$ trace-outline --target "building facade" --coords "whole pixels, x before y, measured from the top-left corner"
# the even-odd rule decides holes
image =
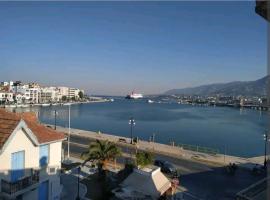
[[[0,102],[3,103],[10,103],[14,101],[13,97],[13,93],[12,92],[0,91]]]
[[[55,200],[60,199],[60,195],[62,187],[60,183],[61,155],[62,147],[62,142],[65,138],[64,134],[57,132],[38,123],[34,114],[26,113],[20,114],[10,113],[2,109],[0,111],[1,120],[0,121],[0,173],[0,199],[8,199],[37,200]]]
[[[42,103],[58,102],[61,98],[61,96],[59,92],[58,88],[54,87],[43,87],[45,88],[41,88],[41,90],[39,98],[39,102]]]

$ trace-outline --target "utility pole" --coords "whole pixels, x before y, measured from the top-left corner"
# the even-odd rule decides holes
[[[55,109],[54,114],[54,119],[55,117],[54,122],[55,122],[54,125],[55,125],[54,128],[56,131],[56,117],[57,113]]]
[[[153,133],[152,136],[152,141],[154,144],[155,140],[155,135],[157,134]]]
[[[266,159],[267,155],[267,149],[268,135],[267,130],[264,135],[265,144],[264,151],[265,156],[264,157],[264,167],[266,170],[267,164],[267,157]]]
[[[70,110],[71,104],[69,104],[69,122],[68,135],[68,161],[70,158]]]
[[[129,121],[130,127],[130,135],[131,133],[130,138],[131,136],[130,140],[131,138],[130,144],[133,144],[133,126],[135,126],[135,121],[133,117],[131,117]]]
[[[227,148],[225,144],[224,153],[224,165],[226,161]]]
[[[80,195],[79,194],[80,190],[79,186],[80,182],[80,174],[81,168],[79,165],[78,170],[78,174],[77,187],[77,196],[76,200],[80,200]]]

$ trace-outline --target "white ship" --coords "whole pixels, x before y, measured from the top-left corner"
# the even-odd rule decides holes
[[[129,99],[138,99],[143,98],[143,95],[141,94],[132,92],[132,93],[127,95],[126,98]]]

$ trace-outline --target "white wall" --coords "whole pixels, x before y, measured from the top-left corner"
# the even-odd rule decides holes
[[[9,141],[8,145],[0,155],[0,179],[3,178],[6,180],[10,180],[11,158],[11,154],[15,152],[21,151],[25,150],[25,162],[26,176],[30,174],[30,168],[39,169],[39,146],[35,146],[23,130],[19,129],[12,139]],[[61,160],[62,142],[57,142],[49,144],[49,150],[48,167],[40,172],[40,182],[44,181],[49,179],[49,185],[52,185],[52,188],[56,188],[52,191],[58,191],[61,187],[60,183],[59,170],[61,166]],[[33,193],[25,193],[25,197],[22,199],[33,199],[32,197],[37,194],[37,191],[33,191]],[[51,174],[49,169],[51,166],[57,170]],[[51,197],[55,196],[54,193],[49,192],[49,196]],[[1,194],[0,197],[1,200]],[[1,180],[0,183],[1,185]]]

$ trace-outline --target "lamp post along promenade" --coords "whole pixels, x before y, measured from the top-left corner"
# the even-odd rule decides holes
[[[135,126],[135,121],[133,117],[131,117],[129,121],[130,127],[130,135],[131,133],[130,138],[131,136],[130,140],[131,138],[130,144],[133,144],[133,126]]]

